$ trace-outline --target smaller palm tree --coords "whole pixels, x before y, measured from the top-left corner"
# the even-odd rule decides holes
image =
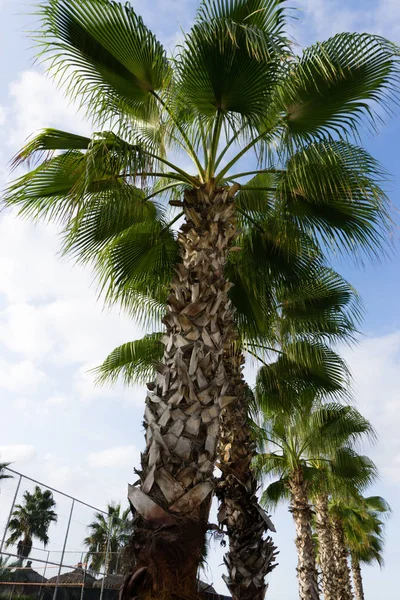
[[[12,478],[12,475],[5,472],[5,470],[9,465],[11,463],[0,463],[0,480],[6,479],[8,478]]]
[[[36,538],[46,546],[49,540],[48,531],[51,524],[57,522],[57,515],[53,509],[57,506],[50,489],[42,491],[40,487],[36,485],[33,494],[26,490],[23,496],[23,504],[17,504],[13,513],[8,528],[10,535],[5,543],[7,547],[18,542],[17,547],[17,553],[21,560],[29,556],[33,545],[33,538]]]
[[[108,574],[116,574],[118,566],[118,556],[121,550],[128,544],[132,531],[132,521],[129,517],[130,513],[130,507],[121,512],[121,504],[111,504],[107,506],[107,517],[102,513],[99,512],[94,515],[94,520],[89,525],[90,535],[84,539],[84,543],[88,550],[86,557],[90,561],[90,568],[95,571],[100,571],[103,566]]]
[[[354,496],[345,500],[332,499],[330,507],[331,514],[340,522],[343,530],[343,539],[346,551],[350,555],[354,589],[355,600],[365,600],[361,570],[361,565],[377,563],[382,567],[383,563],[384,533],[384,523],[382,519],[390,515],[391,510],[388,504],[383,498],[375,496],[368,497]]]
[[[315,391],[302,395],[302,402],[290,412],[267,411],[263,429],[259,433],[259,440],[267,443],[268,447],[266,452],[259,454],[254,463],[259,475],[277,477],[264,491],[261,502],[266,506],[270,507],[285,499],[290,500],[290,508],[296,529],[296,545],[298,552],[298,566],[299,594],[301,600],[319,600],[318,574],[316,567],[316,554],[312,531],[312,516],[311,497],[314,486],[318,487],[322,476],[321,463],[334,465],[339,451],[343,462],[354,462],[355,457],[349,445],[371,431],[371,426],[354,408],[333,403],[321,404]]]

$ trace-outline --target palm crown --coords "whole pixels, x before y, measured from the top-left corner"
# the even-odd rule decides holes
[[[20,557],[27,558],[32,550],[33,538],[36,538],[46,546],[49,540],[48,534],[48,530],[51,524],[57,522],[57,515],[54,510],[56,503],[50,490],[42,490],[37,485],[32,493],[26,491],[23,496],[24,504],[17,504],[12,514],[8,527],[10,534],[5,545],[15,544],[19,540],[17,553]]]
[[[85,538],[84,542],[88,549],[87,558],[91,560],[91,569],[98,571],[103,567],[109,575],[117,571],[119,555],[120,551],[126,546],[132,533],[132,522],[129,517],[130,511],[129,507],[122,512],[120,504],[114,505],[112,504],[107,507],[108,519],[101,513],[96,513],[94,519],[89,526],[90,534]]]

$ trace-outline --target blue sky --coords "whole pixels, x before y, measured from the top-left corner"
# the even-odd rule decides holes
[[[0,460],[13,460],[15,468],[100,507],[111,499],[124,500],[126,493],[126,483],[133,480],[132,467],[137,464],[142,443],[141,425],[144,394],[142,389],[98,389],[87,369],[97,364],[117,345],[142,334],[135,325],[116,311],[106,314],[98,301],[90,273],[57,257],[57,230],[53,227],[35,226],[4,212],[0,216],[0,381],[2,425],[0,436]],[[394,230],[394,251],[392,259],[374,266],[367,263],[362,270],[342,260],[336,265],[362,294],[367,311],[358,347],[343,350],[354,374],[354,386],[360,410],[374,422],[380,436],[379,444],[369,452],[381,469],[381,480],[372,492],[385,495],[395,511],[388,528],[385,570],[367,568],[365,574],[367,599],[395,597],[398,584],[397,570],[400,558],[397,540],[400,522],[400,437],[400,317],[398,308],[400,291],[398,231]],[[30,3],[13,0],[0,0],[0,54],[2,61],[0,77],[0,186],[8,179],[7,162],[29,134],[45,125],[89,133],[90,129],[34,63],[31,45],[25,34],[35,22]],[[290,30],[301,46],[326,38],[338,31],[371,31],[400,43],[400,5],[397,0],[356,1],[294,0],[290,4],[298,9]],[[183,0],[141,0],[133,4],[166,46],[172,47],[193,19],[196,3]],[[296,596],[294,532],[286,506],[273,516],[278,532],[275,538],[280,550],[279,565],[271,577],[269,597],[278,600],[293,600]],[[387,190],[394,205],[400,208],[399,142],[400,121],[393,118],[377,137],[367,136],[364,143],[393,176]],[[225,588],[221,578],[222,549],[216,547],[210,556],[207,577],[221,593]],[[76,533],[75,546],[82,539]]]

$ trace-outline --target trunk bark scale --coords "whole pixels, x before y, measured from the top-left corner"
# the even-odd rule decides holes
[[[220,501],[220,508],[218,516],[220,524],[226,527],[229,539],[229,550],[224,559],[229,575],[223,577],[232,595],[232,600],[263,600],[267,589],[265,577],[275,566],[276,548],[267,532],[276,530],[268,516],[259,505],[256,494],[258,486],[257,481],[251,469],[251,462],[255,454],[255,444],[252,437],[248,421],[246,386],[242,373],[244,358],[241,352],[233,347],[230,355],[225,364],[233,392],[236,397],[235,401],[222,409],[220,419],[220,437],[218,449],[218,465],[222,474],[216,493]]]
[[[334,546],[328,507],[328,495],[322,494],[316,498],[314,503],[316,515],[316,526],[319,544],[319,558],[322,574],[322,583],[324,596],[324,600],[337,600],[337,583],[336,566]]]
[[[228,295],[231,285],[224,277],[224,268],[231,243],[237,235],[233,204],[233,197],[239,186],[214,189],[211,181],[206,187],[186,191],[184,197],[185,222],[181,227],[178,237],[181,250],[181,261],[177,266],[164,320],[166,332],[163,337],[164,351],[163,361],[158,365],[155,383],[149,384],[144,421],[146,433],[146,449],[143,455],[139,481],[129,488],[128,496],[135,516],[135,535],[132,541],[135,567],[125,580],[120,596],[122,600],[197,600],[196,580],[197,570],[203,549],[214,485],[214,471],[219,433],[220,410],[237,400],[230,387],[224,359],[236,337],[232,308]]]
[[[333,516],[331,517],[332,529],[332,533],[334,546],[336,566],[337,588],[337,600],[353,600],[350,572],[348,560],[348,551],[345,544],[343,527],[341,521],[338,517]]]
[[[316,566],[316,555],[312,532],[312,510],[308,500],[307,485],[304,479],[301,469],[298,469],[291,477],[288,484],[291,493],[290,510],[293,516],[296,530],[296,540],[295,540],[298,556],[297,574],[299,585],[299,596],[300,600],[319,600],[318,577]]]
[[[362,578],[360,562],[356,558],[352,556],[351,560],[353,579],[355,598],[357,600],[364,600],[365,596],[364,595],[363,582]]]

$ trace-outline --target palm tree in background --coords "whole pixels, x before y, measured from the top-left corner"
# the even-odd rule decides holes
[[[316,566],[316,555],[312,530],[313,513],[311,503],[312,487],[318,484],[321,474],[319,463],[331,464],[333,469],[340,462],[350,463],[361,460],[350,448],[344,445],[370,431],[370,425],[354,408],[328,403],[322,405],[311,396],[301,398],[301,407],[291,411],[266,415],[260,436],[269,446],[268,450],[257,457],[256,468],[260,475],[277,478],[266,487],[261,502],[270,508],[285,499],[290,501],[290,508],[296,528],[296,545],[298,553],[298,563],[299,597],[303,600],[319,598],[318,576]]]
[[[46,59],[73,99],[78,99],[96,121],[96,133],[92,138],[48,129],[36,137],[19,153],[15,163],[36,159],[39,164],[10,188],[5,202],[19,206],[23,214],[60,221],[65,234],[65,249],[83,261],[95,261],[108,301],[121,303],[133,313],[146,310],[146,283],[151,275],[162,290],[171,283],[165,319],[164,353],[146,401],[146,440],[139,485],[130,487],[129,498],[136,515],[136,568],[125,588],[125,596],[182,597],[195,593],[196,570],[201,555],[211,499],[220,417],[232,424],[239,411],[238,381],[242,381],[242,357],[231,350],[237,336],[230,296],[232,283],[226,268],[229,254],[237,248],[238,221],[252,222],[254,209],[235,201],[242,181],[255,174],[241,189],[258,195],[258,226],[240,247],[242,265],[250,266],[279,250],[292,224],[314,234],[318,242],[332,242],[352,253],[364,248],[373,254],[381,242],[387,223],[380,167],[364,150],[350,141],[363,116],[373,119],[373,102],[386,106],[397,88],[398,60],[396,47],[381,37],[345,33],[305,50],[300,59],[293,54],[284,32],[285,12],[279,0],[243,0],[201,3],[196,21],[174,59],[170,61],[161,45],[130,6],[104,0],[49,0],[41,8],[42,28],[36,36]],[[232,563],[230,588],[234,598],[263,598],[265,591],[264,576],[274,555],[268,552],[262,565],[245,577]],[[269,208],[277,202],[280,218],[267,230]],[[256,290],[259,272],[249,269],[246,284]],[[176,267],[172,281],[166,277],[168,266]],[[172,205],[180,210],[172,217],[165,209]],[[178,236],[172,225],[182,219]],[[244,171],[233,168],[244,160]],[[243,530],[243,543],[252,556]],[[189,160],[193,168],[182,168]],[[244,460],[249,462],[250,446]]]
[[[8,478],[12,478],[13,476],[5,471],[5,470],[9,465],[11,463],[0,463],[0,480],[3,480]]]
[[[319,470],[319,476],[314,480],[312,488],[312,500],[314,507],[314,523],[318,548],[318,561],[321,569],[323,594],[326,600],[336,600],[339,594],[344,598],[351,598],[350,580],[348,576],[348,567],[347,562],[340,559],[337,552],[337,538],[338,530],[334,531],[335,527],[329,508],[329,504],[332,498],[344,498],[348,502],[360,501],[361,494],[377,477],[377,469],[373,462],[366,457],[357,455],[354,451],[348,449],[344,454],[342,450],[337,451],[335,460],[329,463],[323,461],[315,465]],[[368,432],[370,440],[376,437],[372,429]]]
[[[361,572],[361,563],[370,564],[377,562],[381,567],[383,563],[383,554],[384,539],[383,535],[384,523],[382,519],[388,516],[391,510],[387,502],[382,498],[378,496],[363,497],[356,493],[350,495],[343,490],[342,495],[333,493],[329,503],[329,511],[332,524],[331,532],[333,537],[337,578],[342,584],[343,591],[342,598],[352,600],[353,596],[351,585],[349,558],[351,559],[351,568],[353,575],[354,593],[356,600],[364,600],[364,593]]]
[[[23,494],[23,503],[16,505],[11,517],[8,527],[10,534],[6,542],[6,547],[17,542],[17,553],[21,560],[29,557],[32,547],[34,538],[38,539],[46,547],[49,541],[48,532],[50,525],[57,522],[57,513],[53,510],[56,506],[51,490],[44,490],[43,492],[39,486],[35,486],[33,494],[27,491]]]
[[[118,572],[118,560],[120,552],[125,548],[132,534],[132,521],[129,517],[130,511],[129,507],[123,511],[120,504],[111,504],[107,506],[107,517],[102,513],[96,513],[92,522],[88,527],[90,532],[83,542],[88,549],[87,560],[91,560],[90,565],[91,569],[98,572],[104,567],[106,574],[114,574]]]

